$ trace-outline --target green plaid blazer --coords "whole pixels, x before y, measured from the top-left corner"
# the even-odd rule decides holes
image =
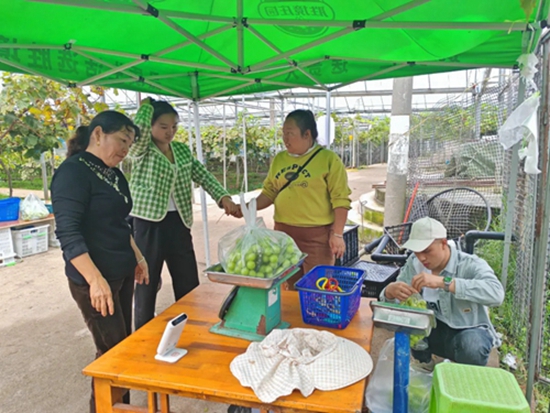
[[[193,222],[192,195],[192,181],[202,186],[206,191],[219,205],[222,198],[230,195],[216,179],[198,160],[194,158],[188,146],[180,142],[172,142],[171,146],[174,156],[175,164],[171,163],[156,146],[151,137],[151,122],[154,108],[148,104],[144,104],[140,108],[134,119],[135,124],[141,129],[141,138],[132,145],[129,154],[132,164],[130,187],[133,203],[131,216],[155,222],[161,221],[166,216],[170,195],[173,194],[174,200],[179,213],[185,225],[190,228]]]

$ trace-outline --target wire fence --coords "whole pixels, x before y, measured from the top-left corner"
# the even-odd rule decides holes
[[[468,91],[458,96],[442,101],[432,114],[420,113],[412,115],[410,136],[408,198],[417,190],[409,222],[421,217],[434,214],[427,206],[436,194],[452,188],[467,187],[479,193],[489,206],[492,216],[492,230],[504,232],[505,226],[507,196],[510,191],[509,183],[512,172],[511,151],[504,151],[498,140],[498,129],[516,106],[518,97],[519,77],[517,73],[492,72],[487,68],[484,77]],[[511,331],[505,332],[514,343],[519,356],[525,359],[528,349],[527,334],[530,328],[531,304],[534,273],[534,257],[536,205],[541,190],[537,185],[537,175],[526,175],[521,164],[517,174],[516,195],[512,202],[514,243],[509,267],[509,282],[507,293],[512,306]],[[481,229],[485,222],[476,217],[475,201],[457,195],[452,199],[445,199],[445,216],[452,215],[462,226],[460,230]],[[539,376],[544,379],[550,377],[550,349],[547,344],[550,340],[550,292],[546,286],[546,307],[542,326],[543,342],[540,351]],[[502,266],[502,260],[497,260],[492,266]],[[494,268],[499,274],[502,268]],[[546,274],[550,274],[549,266]]]

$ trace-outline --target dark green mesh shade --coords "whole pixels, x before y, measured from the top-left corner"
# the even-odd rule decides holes
[[[526,12],[521,8],[519,0],[361,0],[202,0],[198,1],[160,0],[146,2],[139,0],[88,0],[84,1],[52,0],[45,1],[1,0],[0,5],[0,70],[44,75],[67,83],[95,84],[132,90],[178,96],[204,98],[211,96],[259,92],[298,86],[323,87],[361,80],[407,76],[477,67],[512,67],[523,50],[522,40],[533,47],[540,32],[540,19],[548,15],[548,0],[537,0],[528,18],[534,32],[530,44],[523,32],[526,27]],[[192,88],[195,75],[199,88]]]

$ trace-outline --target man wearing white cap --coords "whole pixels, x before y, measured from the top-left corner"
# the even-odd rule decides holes
[[[429,346],[422,350],[412,350],[413,356],[420,362],[432,365],[432,353],[459,363],[478,365],[486,365],[491,349],[500,344],[498,338],[489,318],[487,307],[497,306],[501,304],[504,298],[504,289],[489,265],[479,257],[465,253],[456,249],[454,242],[447,242],[447,230],[439,221],[425,216],[413,223],[408,241],[402,247],[414,252],[407,261],[396,281],[388,285],[380,294],[380,301],[403,301],[416,292],[422,294],[430,309],[434,310],[438,325],[424,341]]]

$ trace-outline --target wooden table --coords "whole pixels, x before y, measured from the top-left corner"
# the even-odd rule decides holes
[[[48,217],[41,219],[36,220],[26,221],[20,219],[12,221],[4,221],[0,222],[0,229],[9,228],[13,228],[25,226],[29,226],[48,223],[52,228],[51,221],[54,221],[54,215],[50,214]]]
[[[169,413],[168,394],[229,404],[258,408],[262,410],[281,411],[332,412],[360,413],[364,404],[365,379],[343,389],[327,392],[316,390],[306,399],[298,390],[269,404],[264,404],[255,395],[252,389],[243,387],[230,371],[229,364],[236,356],[245,352],[250,342],[240,339],[210,333],[209,328],[218,321],[218,310],[232,286],[210,283],[201,285],[84,369],[83,373],[94,378],[97,413],[126,412],[157,412],[159,408],[162,413]],[[161,336],[168,321],[184,311],[189,318],[177,347],[188,349],[188,354],[174,364],[156,361],[154,357]],[[372,315],[369,304],[370,299],[362,298],[359,311],[345,330],[329,330],[340,336],[353,340],[369,352],[373,330]],[[282,291],[283,320],[288,321],[292,327],[316,328],[302,323],[298,292]],[[148,408],[121,404],[119,388],[147,391],[148,395]],[[161,403],[157,407],[157,393]]]

